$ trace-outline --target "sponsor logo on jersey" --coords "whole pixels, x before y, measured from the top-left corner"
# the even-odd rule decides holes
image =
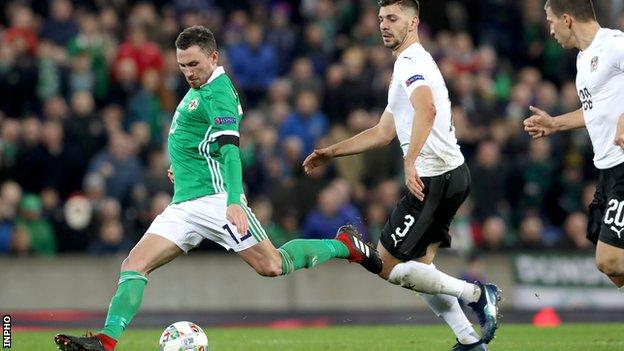
[[[424,76],[418,74],[416,75],[415,75],[406,80],[406,86],[408,86],[408,87],[413,83],[419,80],[425,80]]]
[[[597,70],[599,61],[598,56],[594,56],[591,61],[590,68],[592,73],[593,72]]]
[[[216,117],[215,120],[215,124],[220,125],[236,124],[236,118],[234,117]]]
[[[194,98],[189,102],[188,107],[187,107],[189,111],[191,111],[196,110],[199,104],[199,100],[198,98]]]

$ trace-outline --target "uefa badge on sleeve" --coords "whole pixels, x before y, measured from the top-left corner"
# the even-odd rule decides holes
[[[596,71],[598,67],[598,56],[594,56],[591,61],[591,66],[590,64],[591,72],[592,72]]]

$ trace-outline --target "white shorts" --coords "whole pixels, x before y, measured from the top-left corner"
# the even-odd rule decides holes
[[[159,215],[155,218],[146,232],[164,237],[179,246],[185,253],[199,245],[204,238],[219,244],[228,250],[232,250],[236,252],[244,250],[267,238],[266,233],[253,213],[245,204],[240,204],[247,214],[249,229],[246,235],[242,236],[238,233],[236,227],[226,219],[227,195],[222,193],[202,197],[176,204],[171,204]]]

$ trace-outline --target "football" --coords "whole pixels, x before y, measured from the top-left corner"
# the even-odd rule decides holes
[[[206,335],[200,327],[194,323],[185,321],[181,321],[172,324],[165,329],[162,334],[159,341],[159,351],[208,351],[208,340]]]

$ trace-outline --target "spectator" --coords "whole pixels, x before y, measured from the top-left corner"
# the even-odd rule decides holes
[[[507,250],[511,247],[507,242],[506,234],[507,226],[504,220],[498,216],[492,216],[485,219],[482,226],[482,234],[483,240],[481,248],[485,251],[502,251]]]
[[[565,235],[561,239],[556,245],[555,248],[567,251],[580,251],[580,252],[593,250],[593,244],[586,238],[587,230],[587,225],[588,219],[586,214],[582,212],[572,212],[566,219],[563,227]]]
[[[14,229],[14,223],[10,215],[10,211],[7,210],[8,205],[0,201],[0,254],[8,254],[11,250],[11,245],[12,237]]]
[[[57,245],[54,231],[50,223],[46,219],[42,217],[42,204],[40,198],[33,194],[26,194],[20,202],[19,208],[20,213],[16,221],[16,226],[18,234],[14,233],[17,237],[18,245],[17,253],[24,253],[29,250],[38,255],[55,255],[57,251]],[[26,232],[28,236],[28,241],[24,238],[20,238],[22,234],[22,230]],[[25,244],[26,240],[29,244]]]
[[[5,119],[1,125],[0,134],[0,180],[5,180],[14,177],[15,167],[16,166],[19,149],[19,145],[18,145],[21,127],[19,122],[14,119]]]
[[[41,29],[41,37],[50,40],[55,44],[59,46],[65,46],[69,43],[71,39],[75,37],[78,32],[78,26],[74,17],[72,2],[68,0],[52,0],[50,7],[50,17],[46,20]]]
[[[386,210],[382,204],[378,202],[373,202],[367,206],[366,211],[367,230],[368,234],[368,240],[374,243],[378,243],[382,231],[388,217]]]
[[[136,66],[139,79],[147,69],[153,69],[159,72],[162,71],[164,64],[162,55],[160,50],[156,44],[148,39],[147,28],[141,24],[131,24],[127,32],[126,41],[119,46],[115,60],[117,63],[126,59],[132,60]],[[117,76],[116,78],[121,78]]]
[[[286,73],[288,69],[288,65],[292,59],[292,57],[297,41],[297,34],[296,29],[290,21],[291,11],[290,6],[285,3],[278,3],[271,9],[269,24],[267,31],[267,43],[275,47],[277,56],[281,59],[278,62],[278,74],[282,75]]]
[[[115,49],[113,39],[102,31],[100,24],[95,14],[88,12],[83,12],[78,16],[79,26],[79,31],[68,44],[67,51],[70,57],[81,56],[86,56],[89,60],[88,64],[92,71],[93,81],[93,95],[99,102],[105,98],[109,88],[109,65],[108,58],[113,57]]]
[[[132,246],[132,244],[128,239],[124,238],[124,233],[122,225],[119,221],[106,221],[100,226],[98,238],[90,244],[87,250],[90,254],[98,256],[102,255],[119,254],[123,254],[128,252]]]
[[[246,106],[252,107],[256,106],[264,92],[270,85],[276,77],[278,68],[276,63],[277,61],[276,51],[273,45],[264,41],[263,27],[255,23],[250,23],[245,29],[245,38],[243,42],[227,48],[228,57],[236,83],[242,89],[245,99]]]
[[[500,155],[500,147],[495,141],[487,140],[480,143],[477,150],[476,160],[475,164],[471,166],[472,179],[471,188],[471,196],[474,207],[474,213],[476,218],[481,220],[487,217],[505,210],[508,206],[507,202],[508,170]]]
[[[303,143],[303,150],[306,155],[310,153],[314,148],[316,140],[326,134],[328,129],[328,122],[326,117],[318,108],[318,100],[316,95],[313,91],[305,90],[300,93],[296,98],[296,111],[290,114],[282,123],[279,127],[279,135],[282,142],[291,136],[298,137]]]
[[[140,182],[141,166],[132,142],[126,134],[122,132],[116,132],[109,136],[108,147],[94,156],[88,167],[87,174],[98,174],[105,179],[107,196],[111,196],[121,202],[127,201],[133,187]]]
[[[330,187],[326,187],[319,195],[316,209],[311,211],[307,216],[302,226],[302,238],[327,239],[332,238],[336,235],[336,231],[341,225],[348,224],[354,224],[360,230],[362,229],[358,214],[351,211],[352,207],[344,207],[345,203],[341,203],[341,199],[333,194],[334,189]]]
[[[270,238],[274,246],[278,247],[291,240],[297,238],[289,236],[293,233],[283,230],[273,219],[273,208],[270,201],[265,198],[259,198],[251,203],[251,208],[254,214]]]
[[[546,210],[545,205],[549,190],[551,186],[554,173],[554,167],[555,161],[551,158],[550,139],[531,140],[528,159],[520,165],[523,186],[522,191],[521,204],[522,208],[531,208],[539,210]]]
[[[151,144],[158,145],[162,144],[164,132],[164,123],[162,113],[162,105],[160,99],[162,86],[159,75],[159,72],[153,69],[149,69],[145,71],[141,80],[141,86],[137,93],[128,100],[128,117],[127,122],[131,130],[133,125],[138,124],[144,125],[147,130],[147,139],[144,144]]]
[[[543,223],[541,219],[535,215],[530,214],[523,218],[520,224],[518,248],[524,250],[538,250],[544,247],[544,227]]]

